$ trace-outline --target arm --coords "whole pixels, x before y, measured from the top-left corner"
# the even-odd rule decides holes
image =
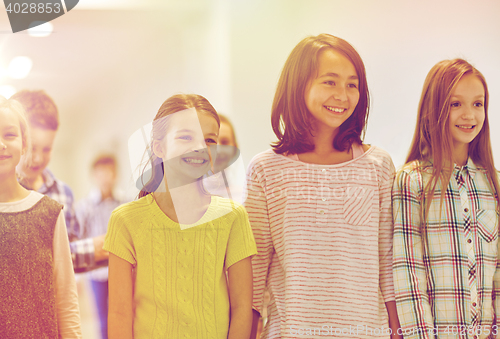
[[[405,338],[434,338],[432,331],[434,327],[434,322],[427,294],[427,277],[423,257],[423,248],[421,232],[421,197],[420,193],[422,185],[420,176],[414,179],[409,174],[401,170],[396,176],[392,192],[394,228],[394,253],[393,268],[395,295],[398,314],[401,327],[404,332],[410,332],[414,335],[405,336]]]
[[[496,338],[500,338],[500,238],[497,244],[498,249],[497,262],[496,270],[494,275],[493,284],[493,299],[494,297],[493,303],[494,311],[496,316],[495,316],[493,325],[496,325],[496,327],[492,327],[491,332],[497,335],[493,336]]]
[[[229,291],[230,304],[231,314],[228,339],[248,339],[250,335],[252,315],[252,273],[251,258],[247,257],[229,267],[228,271]]]
[[[497,326],[496,328],[492,327],[492,333],[496,334],[495,338],[500,338],[500,238],[497,243],[498,252],[497,257],[497,263],[496,270],[494,275],[493,284],[493,299],[494,297],[493,303],[494,311],[496,316],[495,316],[493,325]],[[498,172],[498,179],[500,182],[500,172]],[[500,206],[497,207],[500,208]]]
[[[391,330],[391,338],[396,339],[401,339],[404,337],[400,334],[400,325],[398,316],[397,311],[396,302],[394,301],[390,301],[385,303],[389,318],[389,326]]]
[[[58,328],[60,338],[67,339],[82,338],[77,290],[68,243],[68,237],[63,212],[61,211],[56,224],[54,232],[53,246],[54,276],[54,283],[56,294],[56,308]]]
[[[80,226],[76,214],[74,204],[74,197],[72,191],[69,186],[63,183],[64,197],[65,200],[64,205],[64,211],[67,230],[68,235],[70,243],[71,242],[81,238],[81,233]]]
[[[392,266],[393,262],[393,237],[394,231],[392,215],[392,201],[391,192],[394,180],[394,175],[395,169],[392,161],[390,161],[388,170],[384,173],[384,177],[381,178],[379,207],[380,211],[379,228],[379,261],[380,271],[379,275],[380,287],[384,298],[389,320],[389,326],[391,329],[391,338],[402,338],[402,336],[398,335],[399,323],[394,295],[393,270]]]
[[[96,237],[90,238],[89,235],[92,223],[92,213],[95,212],[95,206],[87,199],[83,199],[75,206],[75,214],[79,224],[80,230],[80,237],[83,239],[73,242],[72,251],[74,255],[73,263],[77,272],[90,270],[99,267],[98,262],[109,259],[109,253],[102,248],[104,243],[105,234]]]
[[[264,171],[256,168],[258,164],[251,164],[249,168],[247,179],[247,197],[245,203],[250,222],[257,246],[258,253],[252,258],[253,280],[253,298],[252,307],[253,305],[252,339],[256,338],[258,321],[263,303],[264,293],[267,283],[267,277],[269,268],[274,250],[270,228],[267,200],[264,190],[263,176],[259,173]]]
[[[74,268],[77,273],[86,271],[90,269],[95,266],[95,251],[94,242],[92,238],[88,238],[71,242],[70,245],[71,254]]]
[[[125,260],[113,254],[110,254],[109,263],[109,297],[108,334],[110,339],[133,339],[133,295],[132,264]]]
[[[250,339],[257,339],[258,329],[259,320],[261,319],[260,313],[253,309],[252,312],[252,325]]]

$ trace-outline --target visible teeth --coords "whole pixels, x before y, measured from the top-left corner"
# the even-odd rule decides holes
[[[337,108],[326,106],[324,107],[330,111],[334,112],[341,113],[345,111],[346,110],[341,108]]]
[[[185,158],[183,160],[188,163],[201,164],[205,162],[205,160],[203,159],[186,158]]]
[[[475,126],[465,126],[457,125],[457,127],[465,129],[471,129]]]

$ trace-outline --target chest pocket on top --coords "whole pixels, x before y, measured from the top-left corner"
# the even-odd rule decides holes
[[[372,188],[364,187],[351,186],[344,189],[344,197],[343,210],[344,218],[350,225],[363,225],[367,223],[371,220],[373,208],[373,199],[375,192]]]
[[[489,242],[495,240],[498,236],[498,222],[499,218],[498,214],[496,210],[489,210],[477,209],[477,216],[478,230],[483,239]]]

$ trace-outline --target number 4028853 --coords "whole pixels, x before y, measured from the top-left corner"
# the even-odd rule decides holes
[[[32,14],[37,13],[48,13],[46,14],[57,13],[55,14],[61,13],[62,10],[61,3],[13,3],[15,4],[9,3],[7,7],[5,8],[8,13],[24,14],[23,13],[27,14],[30,13]]]

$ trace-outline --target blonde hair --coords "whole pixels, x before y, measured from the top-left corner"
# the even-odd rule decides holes
[[[6,112],[7,111],[14,113],[18,118],[20,126],[23,148],[27,154],[28,153],[31,152],[31,142],[29,130],[29,126],[26,118],[25,111],[22,105],[17,101],[13,99],[7,99],[0,95],[0,111]]]
[[[447,185],[451,178],[454,161],[452,155],[453,141],[449,128],[449,121],[451,97],[459,81],[466,75],[475,75],[483,84],[485,95],[484,103],[485,119],[482,128],[479,133],[469,145],[469,156],[476,164],[486,168],[487,176],[497,203],[497,211],[500,205],[499,196],[500,189],[497,172],[494,166],[490,136],[488,113],[489,94],[484,76],[468,62],[462,59],[440,61],[430,71],[425,80],[419,105],[417,123],[409,153],[406,160],[406,164],[415,163],[419,169],[425,168],[432,169],[430,180],[423,189],[423,201],[433,196],[439,180],[443,188],[441,196],[441,206],[443,201]],[[432,199],[428,199],[422,212],[423,222]]]

